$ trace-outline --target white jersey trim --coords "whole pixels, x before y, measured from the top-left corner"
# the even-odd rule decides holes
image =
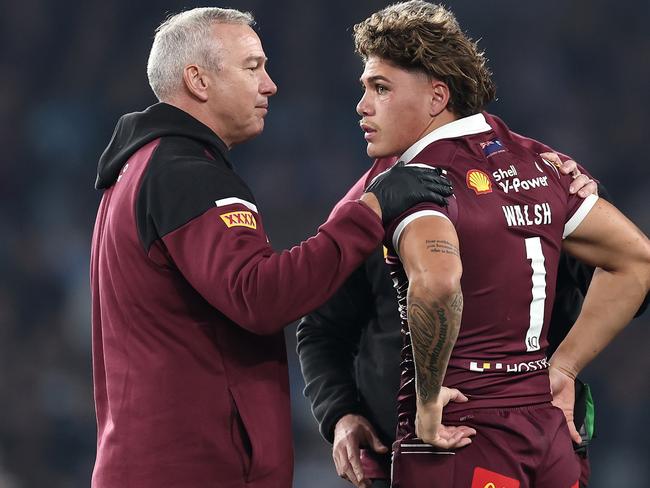
[[[252,203],[242,199],[235,197],[228,198],[222,199],[215,201],[216,206],[219,207],[230,205],[238,203],[243,205],[257,213],[259,213],[256,206]]]
[[[487,123],[483,114],[480,113],[455,120],[440,127],[434,130],[416,142],[403,153],[399,160],[408,163],[427,146],[438,140],[465,136],[484,132],[491,131],[492,127]]]
[[[569,220],[565,223],[562,239],[564,239],[573,233],[577,227],[581,224],[584,219],[591,210],[599,198],[597,195],[592,194],[585,198],[585,199],[577,210]]]
[[[427,216],[433,216],[445,218],[451,222],[449,218],[444,214],[438,211],[432,210],[422,210],[414,213],[408,216],[401,221],[396,228],[393,235],[392,241],[394,249],[399,257],[399,241],[402,233],[407,225],[419,218]]]

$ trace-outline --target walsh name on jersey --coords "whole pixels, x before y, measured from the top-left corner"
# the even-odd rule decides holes
[[[508,226],[520,226],[543,225],[551,224],[552,218],[550,203],[543,202],[545,203],[530,205],[506,205],[502,206],[503,212]]]

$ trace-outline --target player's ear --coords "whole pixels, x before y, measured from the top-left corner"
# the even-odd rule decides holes
[[[431,82],[431,97],[430,114],[432,118],[438,115],[446,109],[450,98],[450,91],[446,83],[439,80],[433,79]]]
[[[207,72],[197,65],[193,64],[185,67],[183,71],[183,81],[186,88],[192,96],[203,102],[207,101],[208,97],[208,84],[209,82]]]

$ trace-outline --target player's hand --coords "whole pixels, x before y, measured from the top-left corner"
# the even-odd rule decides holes
[[[437,400],[423,404],[418,399],[417,403],[416,420],[415,424],[417,437],[424,442],[443,449],[454,449],[464,447],[472,442],[470,437],[476,434],[476,430],[466,426],[446,426],[441,423],[442,417],[442,410],[450,401],[457,402],[467,402],[468,398],[457,389],[442,387]]]
[[[591,194],[598,195],[597,183],[587,175],[581,173],[576,162],[570,159],[566,161],[562,162],[559,156],[555,153],[551,152],[541,153],[540,156],[550,162],[558,166],[560,172],[566,175],[570,175],[574,178],[569,188],[570,193],[573,194],[577,193],[580,197],[585,198]]]
[[[447,206],[447,198],[453,194],[453,188],[448,179],[440,174],[439,170],[434,168],[411,165],[406,165],[401,161],[389,169],[376,176],[366,188],[366,193],[372,193],[377,200],[381,211],[379,215],[385,224],[389,223],[405,211],[421,202],[432,202],[442,206]],[[365,193],[361,199],[368,198]]]
[[[577,444],[581,444],[582,439],[575,426],[574,419],[575,393],[575,379],[558,368],[551,366],[549,369],[549,376],[551,388],[551,392],[553,397],[552,404],[562,410],[566,418],[571,438]]]
[[[366,478],[361,465],[360,452],[361,447],[368,447],[379,453],[387,453],[388,449],[379,439],[374,429],[368,420],[359,415],[349,414],[339,419],[334,430],[333,457],[338,475],[347,480],[359,488],[370,488],[371,484],[370,480]]]

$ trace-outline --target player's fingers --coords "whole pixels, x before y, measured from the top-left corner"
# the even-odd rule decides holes
[[[583,189],[589,185],[593,181],[588,176],[584,174],[579,174],[581,175],[576,176],[570,185],[569,188],[570,193],[573,194],[577,193],[579,190]],[[593,190],[593,186],[591,189]]]
[[[475,429],[468,426],[459,426],[458,429],[461,432],[463,436],[467,437],[476,435],[477,431]]]
[[[447,448],[451,449],[455,448],[462,447],[471,443],[472,442],[471,438],[466,435],[461,429],[455,429],[452,434],[447,440]]]
[[[464,447],[472,443],[472,439],[467,437],[464,437],[460,439],[453,447],[455,449],[459,448]]]
[[[471,438],[455,435],[448,439],[440,438],[435,439],[431,444],[436,447],[443,449],[454,449],[468,445],[472,442]]]
[[[570,159],[563,162],[558,157],[559,165],[560,163],[559,170],[560,172],[566,175],[572,174],[574,177],[580,175],[581,173],[575,161]]]
[[[461,392],[457,389],[453,388],[448,389],[450,401],[457,402],[467,402],[468,398]]]
[[[578,195],[583,198],[585,198],[591,194],[598,195],[598,186],[596,182],[592,180],[590,180],[583,188],[578,191]]]
[[[457,426],[459,427],[451,426],[441,426],[438,430],[437,435],[432,444],[442,448],[450,449],[452,448],[465,446],[471,443],[471,436],[477,434],[475,430],[466,426]]]
[[[582,438],[578,432],[573,421],[569,421],[568,424],[570,435],[573,441],[577,444],[581,444],[582,442]]]

